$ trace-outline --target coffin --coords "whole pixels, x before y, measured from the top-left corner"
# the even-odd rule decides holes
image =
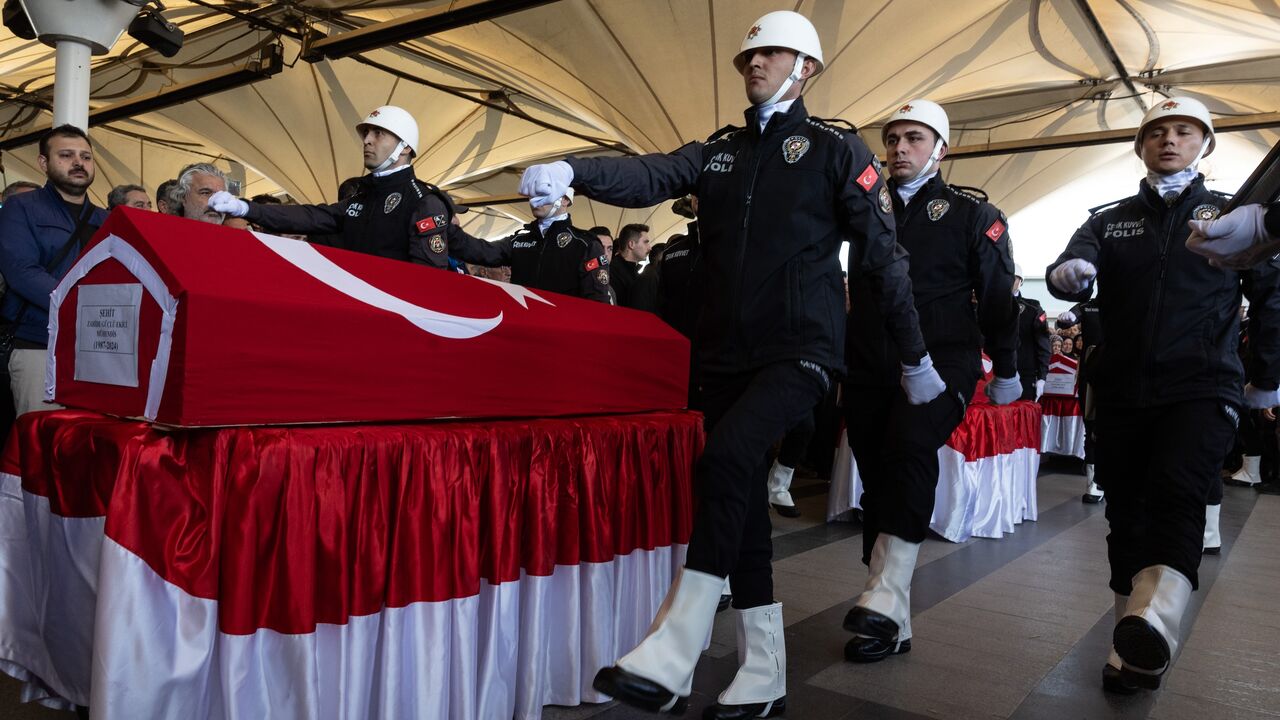
[[[116,209],[51,296],[47,397],[65,405],[176,426],[200,426],[395,421],[444,418],[537,417],[679,409],[686,404],[689,342],[651,314],[307,243],[126,208]]]

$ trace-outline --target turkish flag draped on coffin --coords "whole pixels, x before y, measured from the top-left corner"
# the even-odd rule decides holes
[[[126,208],[117,208],[52,295],[47,396],[67,405],[178,426],[195,426],[393,421],[442,418],[532,417],[635,412],[683,408],[687,394],[689,342],[651,314],[327,247]]]

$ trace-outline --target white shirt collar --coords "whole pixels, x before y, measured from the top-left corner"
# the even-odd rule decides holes
[[[545,234],[546,230],[553,224],[569,217],[569,213],[562,213],[562,214],[552,217],[545,218],[538,220],[539,232]]]
[[[776,112],[787,113],[795,100],[794,99],[777,102],[771,105],[763,106],[757,109],[757,118],[760,130],[762,133],[768,121]]]
[[[938,174],[937,170],[924,176],[915,179],[906,183],[896,185],[895,190],[905,205],[908,204],[921,187]]]
[[[1145,181],[1163,198],[1167,200],[1171,197],[1176,198],[1197,178],[1198,170],[1194,164],[1179,172],[1165,175],[1149,172]]]
[[[412,164],[406,164],[382,171],[371,173],[376,177],[381,177],[385,176],[410,168]]]

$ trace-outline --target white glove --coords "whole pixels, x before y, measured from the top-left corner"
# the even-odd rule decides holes
[[[214,211],[235,217],[243,217],[248,213],[249,207],[247,202],[236,197],[230,193],[225,191],[219,191],[210,196],[208,203],[208,208]]]
[[[1074,258],[1063,263],[1053,270],[1050,276],[1050,282],[1061,291],[1068,294],[1078,294],[1087,289],[1097,274],[1097,268],[1089,261],[1079,258]]]
[[[1038,401],[1042,397],[1046,383],[1045,380],[1037,380],[1035,387],[1035,399]]]
[[[573,169],[566,161],[557,161],[552,163],[531,165],[523,173],[519,187],[519,193],[531,199],[531,206],[536,207],[552,204],[567,194],[574,177]]]
[[[1264,224],[1266,208],[1257,204],[1250,204],[1241,206],[1214,220],[1191,220],[1188,224],[1192,232],[1185,243],[1188,249],[1211,259],[1218,259],[1241,252],[1270,239]]]
[[[1019,399],[1023,391],[1019,375],[1015,373],[1011,378],[996,377],[985,386],[985,393],[993,405],[1006,405]]]
[[[926,353],[918,365],[910,366],[902,363],[901,385],[907,396],[910,404],[915,405],[922,405],[930,402],[947,389],[946,385],[934,368],[931,357]]]
[[[1070,326],[1076,323],[1077,319],[1073,312],[1069,310],[1061,313],[1058,317],[1058,321],[1063,326]]]
[[[1280,388],[1270,391],[1258,389],[1250,383],[1245,386],[1244,391],[1244,400],[1248,409],[1268,409],[1280,406]]]

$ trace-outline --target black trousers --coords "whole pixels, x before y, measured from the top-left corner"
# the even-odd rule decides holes
[[[808,417],[830,387],[829,372],[810,362],[787,361],[770,365],[753,372],[729,375],[703,374],[702,395],[707,433],[706,446],[696,468],[697,507],[685,565],[690,569],[731,579],[735,608],[744,609],[773,603],[771,527],[766,478],[771,447],[782,435]]]
[[[1194,588],[1198,588],[1198,567],[1201,560],[1205,513],[1215,482],[1220,486],[1220,468],[1235,436],[1239,410],[1219,400],[1198,400],[1151,408],[1121,408],[1100,406],[1097,411],[1097,460],[1095,471],[1098,482],[1106,490],[1106,516],[1109,522],[1108,555],[1111,568],[1110,588],[1123,596],[1131,593],[1133,575],[1147,567],[1166,564],[1189,578]]]
[[[974,352],[971,357],[933,357],[935,367],[948,389],[926,405],[911,405],[901,387],[849,387],[845,402],[849,442],[862,480],[863,540],[863,562],[868,564],[878,533],[885,532],[914,543],[923,542],[933,512],[939,472],[938,451],[961,422],[979,374],[979,356]]]
[[[793,469],[797,467],[804,461],[810,444],[816,431],[814,413],[810,413],[798,425],[793,428],[783,437],[777,459],[780,464]]]

